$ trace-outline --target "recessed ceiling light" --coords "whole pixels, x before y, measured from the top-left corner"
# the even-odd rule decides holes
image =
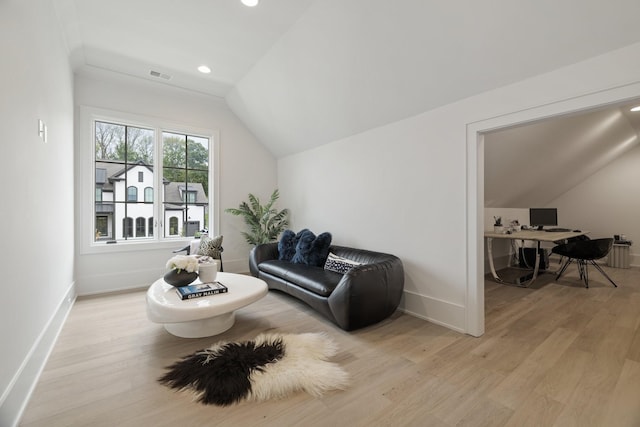
[[[640,111],[640,105],[636,106],[635,106],[630,109],[630,111],[635,112]]]
[[[211,71],[211,70],[208,66],[204,65],[202,65],[197,68],[199,72],[206,74],[210,73]]]
[[[259,1],[260,0],[241,0],[244,5],[249,7],[253,7],[257,5]]]

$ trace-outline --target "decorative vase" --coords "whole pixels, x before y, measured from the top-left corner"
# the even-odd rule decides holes
[[[199,264],[199,276],[202,283],[211,283],[215,281],[219,267],[218,261],[210,261],[212,262],[207,262]]]
[[[194,272],[189,272],[182,270],[173,269],[164,274],[164,281],[171,285],[175,287],[179,287],[186,286],[190,284],[198,277],[198,273]]]

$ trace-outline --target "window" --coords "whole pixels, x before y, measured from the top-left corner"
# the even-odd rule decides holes
[[[91,182],[93,209],[91,215],[83,210],[83,251],[95,252],[108,241],[127,242],[141,240],[147,243],[192,236],[197,232],[191,224],[201,224],[202,228],[213,229],[209,222],[211,218],[210,187],[212,183],[213,131],[188,132],[184,129],[177,131],[174,125],[166,126],[154,118],[147,118],[86,107],[81,107],[81,127],[92,137],[93,149],[81,147],[82,159],[92,159],[92,176],[86,178]],[[82,200],[86,200],[88,184],[83,185]],[[108,251],[118,251],[119,245],[109,245]],[[155,232],[156,226],[160,232]]]
[[[198,222],[208,227],[207,219],[209,184],[209,138],[164,131],[162,135],[163,153],[163,176],[168,183],[165,190],[164,201],[165,217],[170,210],[172,215],[176,212],[176,207],[180,206],[181,219],[178,223],[178,227],[184,227],[176,232],[170,225],[169,230],[169,235],[193,236],[197,231],[183,226],[189,222]]]
[[[138,217],[137,219],[136,217],[136,237],[145,237],[146,235],[146,218],[142,217]]]
[[[152,203],[153,201],[153,196],[154,192],[152,187],[146,187],[144,191],[144,202],[147,203]]]
[[[98,240],[104,239],[109,237],[108,217],[103,215],[97,215],[96,220],[95,239]]]
[[[130,202],[136,202],[137,200],[137,188],[132,186],[127,188],[127,201]]]
[[[181,191],[182,195],[182,201],[186,203],[192,204],[196,204],[196,199],[197,191],[188,190],[186,191]]]
[[[171,217],[169,220],[169,234],[172,235],[177,235],[178,233],[178,218],[176,217]]]
[[[133,237],[133,219],[129,217],[125,218],[123,218],[123,225],[122,229],[123,231],[123,237]]]

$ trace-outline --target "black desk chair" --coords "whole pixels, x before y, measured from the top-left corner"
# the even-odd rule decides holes
[[[556,280],[558,280],[565,271],[571,262],[575,260],[577,262],[580,278],[584,281],[586,289],[588,286],[588,264],[592,264],[614,287],[618,287],[615,283],[595,261],[608,255],[612,248],[613,242],[613,238],[601,238],[603,239],[583,240],[577,240],[556,246],[552,250],[552,252],[568,258],[557,274]]]

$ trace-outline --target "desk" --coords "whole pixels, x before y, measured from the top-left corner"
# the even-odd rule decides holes
[[[497,233],[490,231],[485,231],[485,237],[487,241],[487,249],[490,268],[492,275],[497,282],[506,284],[515,285],[523,287],[527,287],[535,281],[539,272],[540,258],[539,251],[541,242],[554,242],[572,238],[587,234],[589,232],[577,232],[573,231],[565,232],[550,232],[534,230],[522,230],[509,234]],[[509,282],[499,277],[495,269],[492,250],[492,243],[494,239],[506,239],[528,241],[532,241],[536,243],[536,256],[534,268],[532,272],[524,276],[519,278],[514,282]]]

